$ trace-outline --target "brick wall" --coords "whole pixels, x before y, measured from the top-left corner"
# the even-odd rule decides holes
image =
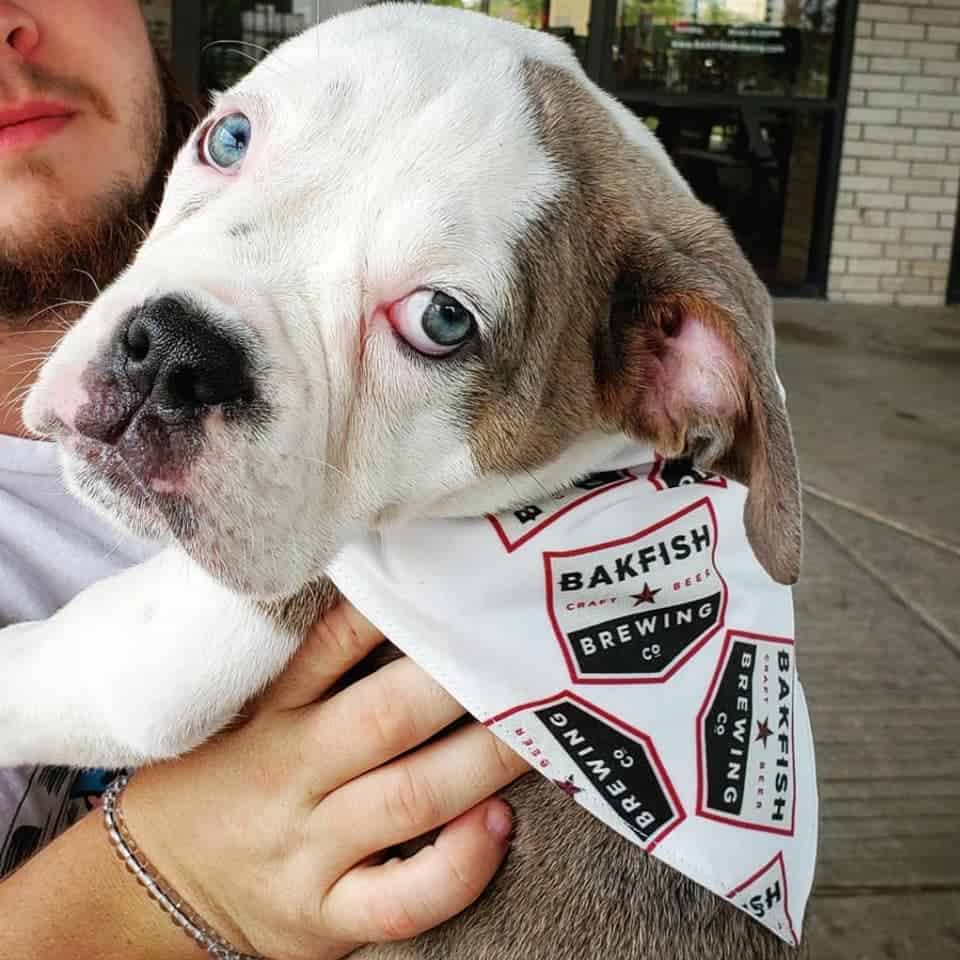
[[[860,2],[859,6],[827,293],[831,300],[912,305],[944,304],[960,182],[960,0],[899,0],[891,2]]]

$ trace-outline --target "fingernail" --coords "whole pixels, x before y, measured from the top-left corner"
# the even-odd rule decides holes
[[[486,813],[485,824],[488,831],[501,841],[508,839],[513,829],[512,815],[509,806],[501,801],[494,801],[488,805]]]

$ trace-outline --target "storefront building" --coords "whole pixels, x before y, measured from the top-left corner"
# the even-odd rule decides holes
[[[957,213],[960,178],[960,0],[900,0],[894,3],[832,0],[444,0],[449,5],[462,6],[552,32],[570,44],[590,76],[630,107],[654,130],[697,194],[725,217],[762,278],[776,295],[823,296],[848,302],[935,305],[960,299],[960,260]],[[363,0],[295,0],[262,3],[221,0],[143,0],[156,43],[170,54],[183,85],[200,95],[238,79],[260,52],[321,18],[363,4]]]

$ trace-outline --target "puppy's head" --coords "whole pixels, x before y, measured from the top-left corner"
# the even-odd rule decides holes
[[[800,554],[799,493],[791,437],[774,364],[769,298],[721,221],[695,200],[647,128],[588,81],[560,41],[503,22],[442,8],[379,6],[334,19],[282,46],[218,101],[175,164],[156,225],[130,268],[99,298],[50,358],[24,409],[28,426],[61,441],[68,476],[77,490],[110,516],[141,532],[175,538],[202,564],[237,588],[265,598],[290,594],[319,573],[350,532],[412,515],[473,515],[541,495],[588,471],[629,434],[747,484],[746,526],[758,558],[778,581],[795,580]]]

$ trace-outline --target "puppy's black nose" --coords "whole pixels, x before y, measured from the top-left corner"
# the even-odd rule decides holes
[[[250,392],[248,362],[243,348],[216,328],[212,320],[198,306],[178,297],[168,296],[147,302],[132,314],[127,324],[118,331],[113,358],[119,375],[128,382],[142,403],[149,401],[163,419],[175,420],[195,415],[202,407],[242,401]]]

